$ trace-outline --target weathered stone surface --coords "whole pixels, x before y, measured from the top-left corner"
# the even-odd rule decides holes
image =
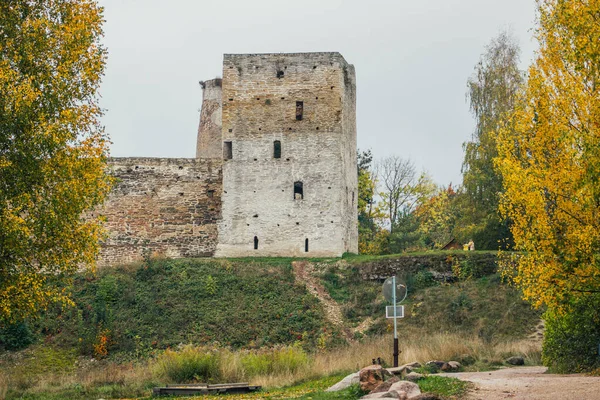
[[[343,390],[354,384],[358,384],[360,380],[359,376],[359,372],[357,372],[347,376],[344,378],[339,382],[327,389],[326,388],[326,392],[331,392]]]
[[[410,372],[403,378],[406,380],[413,382],[415,382],[424,377],[423,376],[423,375],[419,373],[414,372]]]
[[[461,365],[459,362],[455,361],[448,361],[442,368],[443,371],[448,372],[455,372],[461,369]]]
[[[356,84],[354,68],[338,53],[298,53],[294,54],[245,54],[224,56],[223,78],[202,82],[203,100],[197,143],[197,159],[114,158],[108,164],[118,183],[101,211],[107,216],[108,239],[102,244],[99,266],[129,263],[141,260],[144,254],[170,257],[233,256],[340,256],[345,252],[358,252],[356,150]],[[223,160],[224,142],[231,143],[231,159]],[[274,156],[277,140],[281,157]],[[302,194],[297,193],[297,183],[302,183]]]
[[[382,366],[378,365],[372,365],[364,368],[359,371],[359,381],[361,389],[369,392],[373,390],[378,386],[385,381],[387,371],[384,370]]]
[[[410,398],[410,400],[443,400],[443,398],[436,394],[432,393],[422,393],[424,394],[417,395],[413,397]]]
[[[391,258],[379,259],[364,263],[361,263],[360,273],[364,279],[375,280],[383,280],[390,276],[399,274],[414,273],[421,271],[430,271],[436,280],[446,282],[453,281],[455,278],[452,272],[452,263],[468,260],[474,265],[478,265],[477,277],[494,273],[497,269],[497,254],[492,253],[464,252],[454,252],[419,255],[404,255]]]
[[[202,82],[201,83],[203,91],[203,97],[197,141],[196,158],[212,158],[223,159],[222,140],[222,79],[214,79]]]
[[[436,370],[442,369],[446,363],[445,361],[437,360],[432,360],[425,363],[426,366]]]
[[[224,161],[223,218],[219,223],[219,242],[216,257],[246,256],[340,256],[345,252],[357,252],[357,183],[356,166],[355,83],[354,67],[346,62],[339,53],[301,53],[297,54],[228,54],[224,55],[223,72],[222,140],[232,144],[232,159]],[[274,142],[279,140],[281,147],[281,158],[274,158]],[[297,181],[302,183],[302,198],[297,200],[294,188]],[[302,102],[302,118],[297,118],[298,102]]]
[[[402,366],[398,366],[400,367],[395,367],[387,368],[386,370],[392,374],[395,375],[400,376],[404,376],[407,372],[408,374],[407,368],[409,368],[410,367]]]
[[[399,377],[394,376],[385,381],[381,383],[370,392],[370,394],[375,393],[379,393],[388,392],[393,384],[400,381]]]
[[[419,387],[416,383],[407,381],[401,381],[395,383],[390,387],[390,391],[405,392],[408,398],[421,394]]]
[[[511,365],[519,366],[524,365],[524,358],[519,356],[515,356],[508,358],[505,362]]]
[[[369,394],[362,397],[360,398],[363,399],[367,399],[386,398],[390,398],[402,400],[407,400],[408,398],[405,392],[390,391],[388,392],[384,392]]]
[[[220,192],[222,187],[221,160],[172,159],[150,158],[111,158],[108,163],[112,175],[118,180],[102,209],[96,210],[107,217],[105,226],[109,237],[102,243],[98,262],[99,266],[124,264],[142,260],[144,254],[175,258],[212,256],[217,246],[217,222],[221,216]]]

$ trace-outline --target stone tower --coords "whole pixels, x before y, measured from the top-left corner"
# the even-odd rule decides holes
[[[217,257],[257,256],[340,256],[345,252],[358,252],[357,214],[356,115],[356,92],[354,68],[338,53],[297,53],[293,54],[228,54],[224,55],[222,89],[222,149],[223,165],[222,218],[218,223]],[[212,157],[217,150],[215,127],[204,121],[200,123],[198,155]],[[202,117],[217,115],[217,85],[208,93],[208,82],[205,86]],[[214,108],[204,112],[205,103]]]
[[[222,158],[221,130],[222,108],[222,79],[214,79],[200,82],[203,92],[203,97],[200,121],[198,132],[196,154],[196,158]]]

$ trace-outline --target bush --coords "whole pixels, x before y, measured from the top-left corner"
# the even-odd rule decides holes
[[[600,343],[600,296],[595,295],[574,303],[569,311],[563,315],[550,310],[545,313],[546,329],[543,342],[542,361],[552,371],[558,373],[571,373],[591,371],[600,367],[599,347]]]
[[[159,356],[156,363],[156,367],[160,376],[167,377],[175,383],[196,382],[216,382],[221,376],[219,360],[219,354],[215,351],[206,348],[189,346],[185,346],[179,351],[167,350]]]
[[[0,349],[11,350],[20,350],[32,344],[35,340],[35,336],[26,322],[20,322],[0,328]]]

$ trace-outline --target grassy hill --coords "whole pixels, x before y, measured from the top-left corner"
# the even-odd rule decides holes
[[[301,269],[295,259],[152,259],[140,264],[107,269],[77,276],[71,288],[76,306],[50,309],[38,319],[0,331],[0,395],[4,389],[8,398],[112,398],[148,396],[153,386],[179,380],[168,372],[181,373],[189,363],[210,363],[204,378],[192,370],[186,379],[247,380],[271,388],[308,379],[349,372],[368,364],[373,357],[382,356],[389,361],[391,321],[384,318],[384,302],[379,279],[365,279],[374,269],[385,275],[391,267],[409,287],[405,318],[399,321],[403,361],[464,357],[474,363],[473,368],[488,368],[512,354],[521,354],[534,363],[539,359],[539,346],[520,341],[535,329],[541,315],[523,302],[515,289],[503,283],[490,267],[490,254],[473,254],[458,263],[449,252],[418,255],[303,260]],[[459,264],[478,273],[466,274],[455,266]],[[16,352],[5,350],[28,344],[28,348]]]
[[[339,330],[348,328],[357,338],[389,332],[390,320],[383,319],[385,302],[381,294],[381,282],[363,279],[362,270],[365,263],[377,262],[375,257],[346,260],[309,260],[313,266],[312,275],[342,310],[343,326],[328,320],[321,303],[294,274],[291,258],[214,260],[210,259],[153,259],[140,264],[100,270],[96,275],[84,274],[77,276],[72,288],[75,307],[56,307],[48,311],[39,320],[28,323],[35,341],[75,350],[81,354],[101,357],[105,356],[131,359],[152,355],[158,350],[189,343],[203,345],[207,344],[236,348],[257,348],[298,343],[305,349],[332,347],[345,343]],[[524,337],[534,329],[539,319],[539,314],[522,301],[517,290],[503,284],[497,274],[467,279],[450,279],[451,283],[437,280],[428,268],[401,273],[399,278],[408,284],[409,294],[406,303],[406,317],[399,322],[404,335],[443,332],[473,333],[488,341]],[[0,336],[0,346],[10,347],[10,333]],[[23,336],[23,332],[15,329],[15,334]]]

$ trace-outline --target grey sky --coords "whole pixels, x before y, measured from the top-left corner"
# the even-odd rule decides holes
[[[104,122],[113,142],[111,156],[194,157],[201,93],[198,81],[221,76],[222,53],[306,52],[338,51],[356,67],[358,143],[360,149],[371,148],[376,158],[392,154],[411,158],[417,166],[427,170],[438,183],[461,183],[462,143],[470,138],[474,125],[465,100],[466,82],[486,45],[501,29],[510,28],[522,46],[522,67],[527,68],[536,45],[531,38],[535,17],[535,0],[364,0],[360,1],[328,0],[285,1],[281,0],[98,0],[105,8],[105,43],[109,51],[106,74],[101,88],[102,106],[107,109]]]

